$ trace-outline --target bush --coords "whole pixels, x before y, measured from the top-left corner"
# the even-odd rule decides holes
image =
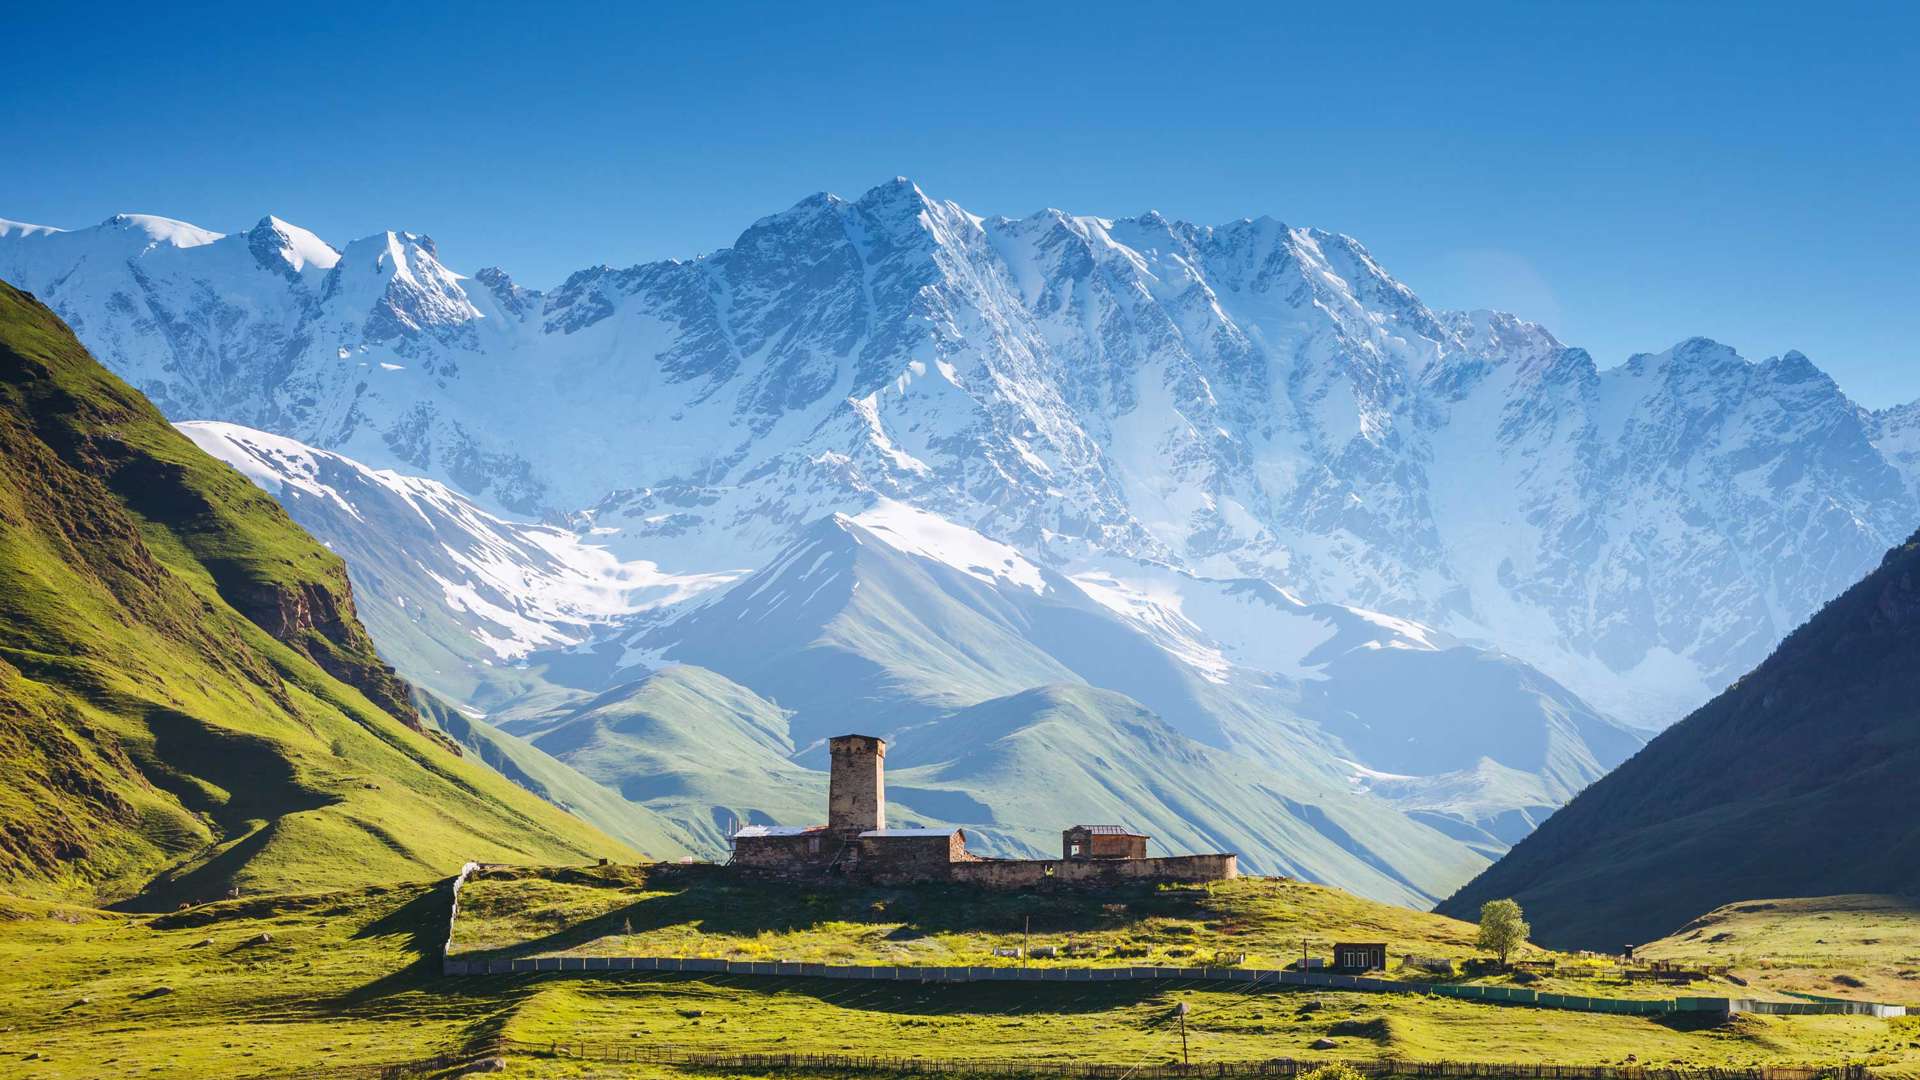
[[[1363,1074],[1351,1065],[1341,1061],[1320,1066],[1306,1072],[1300,1073],[1298,1080],[1366,1080]]]

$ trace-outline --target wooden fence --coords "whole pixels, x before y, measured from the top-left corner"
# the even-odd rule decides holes
[[[1161,966],[1072,967],[851,965],[666,957],[545,957],[526,959],[467,960],[448,958],[442,962],[445,975],[504,975],[558,972],[660,972],[912,982],[1089,982],[1159,980],[1237,985],[1289,986],[1382,993],[1421,993],[1492,1003],[1583,1012],[1650,1016],[1678,1013],[1729,1015],[1743,1012],[1798,1015],[1853,1014],[1885,1017],[1905,1015],[1905,1007],[1857,1002],[1769,1002],[1727,997],[1680,997],[1669,999],[1632,999],[1562,994],[1517,987],[1397,980],[1287,969],[1217,968],[1181,968]]]
[[[1128,1063],[1038,1059],[901,1057],[874,1055],[696,1051],[672,1046],[637,1046],[579,1041],[536,1043],[509,1041],[505,1047],[515,1053],[568,1057],[583,1061],[671,1066],[691,1069],[852,1074],[971,1076],[1054,1076],[1090,1080],[1183,1080],[1213,1077],[1296,1077],[1329,1062],[1283,1058],[1237,1061]],[[1376,1078],[1420,1078],[1424,1080],[1873,1080],[1865,1065],[1769,1066],[1742,1068],[1684,1068],[1598,1065],[1582,1066],[1528,1063],[1434,1062],[1379,1059],[1346,1062],[1365,1076]]]
[[[316,1064],[305,1068],[239,1077],[234,1080],[404,1080],[408,1078],[432,1076],[471,1065],[486,1058],[502,1056],[507,1052],[507,1047],[494,1045],[484,1050],[461,1053],[450,1052],[402,1062],[337,1065]]]
[[[320,1066],[251,1080],[402,1080],[441,1073],[494,1057],[529,1056],[570,1059],[599,1064],[668,1066],[691,1070],[893,1076],[1007,1076],[1064,1077],[1073,1080],[1204,1080],[1208,1078],[1295,1078],[1329,1062],[1283,1058],[1232,1061],[1131,1063],[1023,1058],[954,1058],[875,1055],[703,1051],[671,1046],[573,1040],[545,1042],[497,1039],[469,1051],[382,1065]],[[1388,1058],[1344,1062],[1373,1080],[1749,1080],[1878,1080],[1868,1068],[1858,1064],[1732,1068],[1423,1061]]]

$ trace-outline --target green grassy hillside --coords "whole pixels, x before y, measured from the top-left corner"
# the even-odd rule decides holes
[[[580,701],[502,725],[538,751],[547,754],[627,800],[634,810],[654,817],[679,834],[703,857],[724,859],[731,827],[752,822],[810,823],[825,811],[826,775],[794,763],[784,710],[716,673],[692,665],[674,665]]]
[[[1475,928],[1455,920],[1365,899],[1340,889],[1282,879],[1244,878],[1199,886],[1136,885],[1098,890],[1007,891],[944,885],[887,888],[834,885],[807,888],[759,880],[719,867],[660,865],[562,870],[487,868],[469,880],[453,944],[455,953],[488,957],[551,955],[654,955],[918,965],[993,964],[995,948],[1018,946],[1030,928],[1034,945],[1077,946],[1084,952],[1075,962],[1102,964],[1156,963],[1190,966],[1244,953],[1249,966],[1279,967],[1299,957],[1304,942],[1324,957],[1334,940],[1392,941],[1394,954],[1472,959]]]
[[[274,501],[173,430],[150,403],[94,362],[57,318],[30,296],[0,284],[0,761],[9,777],[0,790],[0,887],[33,895],[160,906],[241,891],[342,885],[446,872],[466,859],[566,860],[627,849],[458,754],[449,741],[422,725],[405,684],[380,660],[358,621],[341,561],[292,524]]]
[[[1513,896],[1527,909],[1539,941],[1610,949],[1660,938],[1705,911],[1748,898],[1872,893],[1920,894],[1920,805],[1913,778],[1920,774],[1920,539],[1918,535],[1887,554],[1881,566],[1791,634],[1759,668],[1654,740],[1621,767],[1592,785],[1438,910],[1465,916],[1486,899]]]
[[[1281,772],[1188,739],[1130,697],[1081,684],[1046,685],[969,706],[901,731],[888,751],[889,820],[897,825],[964,826],[984,854],[1031,856],[1056,853],[1061,829],[1074,822],[1121,822],[1153,834],[1156,854],[1235,850],[1247,865],[1340,884],[1418,906],[1485,864],[1471,852],[1398,815],[1371,813],[1337,785]],[[729,822],[812,824],[824,819],[826,789],[822,748],[794,745],[787,713],[770,701],[705,668],[678,664],[556,714],[510,722],[507,730],[686,831],[709,856],[724,857]]]
[[[1180,1051],[1174,1005],[1187,1003],[1190,1050],[1195,1063],[1281,1057],[1716,1066],[1768,1063],[1868,1063],[1882,1076],[1912,1075],[1920,1057],[1920,1021],[1855,1017],[1741,1018],[1713,1027],[1643,1018],[1502,1007],[1429,997],[1280,989],[1256,992],[1171,983],[918,985],[641,974],[441,978],[435,952],[449,897],[445,881],[228,901],[150,918],[0,897],[0,967],[14,974],[0,1002],[0,1076],[47,1080],[141,1075],[166,1080],[221,1076],[304,1075],[327,1068],[395,1063],[447,1052],[486,1056],[499,1038],[511,1039],[507,1076],[608,1076],[611,1067],[547,1053],[552,1044],[991,1058],[1164,1062]],[[1301,885],[1294,910],[1334,936],[1444,928],[1429,945],[1443,948],[1459,925]],[[618,1072],[624,1076],[714,1076],[655,1066]],[[723,923],[734,915],[713,909],[703,915]],[[1376,911],[1393,925],[1369,925]]]
[[[1128,824],[1152,835],[1151,854],[1238,851],[1246,869],[1332,882],[1367,895],[1422,907],[1485,862],[1425,826],[1359,803],[1345,789],[1307,774],[1294,775],[1184,737],[1158,715],[1123,694],[1079,684],[1056,684],[982,702],[902,735],[888,755],[890,791],[959,825],[1010,838],[1023,855],[1058,855],[1061,829],[1076,822]]]
[[[1668,937],[1642,947],[1637,953],[1653,959],[1733,966],[1735,973],[1759,989],[1920,1005],[1920,899],[1881,895],[1839,896],[1745,901],[1724,906],[1697,918]]]
[[[473,756],[510,780],[653,859],[666,860],[694,854],[699,845],[686,831],[648,808],[629,801],[523,739],[467,715],[424,693],[418,695],[423,715]]]
[[[1292,964],[1303,952],[1326,959],[1337,941],[1376,941],[1388,944],[1386,979],[1513,987],[1580,997],[1662,999],[1678,996],[1792,998],[1785,982],[1702,973],[1678,981],[1631,977],[1612,961],[1525,947],[1523,968],[1502,969],[1474,947],[1475,925],[1370,900],[1336,888],[1285,879],[1248,877],[1208,884],[1006,891],[940,883],[909,887],[800,886],[745,877],[720,867],[693,865],[611,866],[584,868],[485,867],[468,882],[452,949],[463,958],[494,960],[562,956],[673,956],[755,961],[917,966],[1242,966],[1269,970]],[[1753,964],[1805,968],[1798,973],[1820,985],[1846,986],[1845,956],[1786,955]],[[998,952],[1029,945],[1055,954],[1022,960]],[[1769,956],[1764,938],[1751,947],[1759,957]]]

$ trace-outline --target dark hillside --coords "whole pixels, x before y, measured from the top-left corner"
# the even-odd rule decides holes
[[[1649,941],[1724,903],[1759,897],[1827,896],[1844,893],[1920,893],[1920,534],[1886,554],[1880,566],[1790,635],[1758,669],[1653,741],[1621,767],[1590,787],[1437,910],[1467,918],[1487,899],[1511,896],[1521,901],[1542,944],[1604,948]]]

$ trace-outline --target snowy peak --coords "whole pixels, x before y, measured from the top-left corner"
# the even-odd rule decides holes
[[[940,563],[989,584],[1010,586],[1043,595],[1050,589],[1044,571],[1011,546],[999,543],[929,512],[883,498],[872,508],[856,515],[836,515],[834,520],[860,537],[881,542],[905,554]]]
[[[474,279],[482,284],[489,292],[502,311],[516,318],[522,318],[539,310],[543,294],[538,291],[519,286],[503,269],[496,267],[484,267],[475,273]]]
[[[114,215],[94,228],[99,231],[123,233],[137,238],[149,247],[162,245],[181,249],[204,246],[219,240],[224,235],[180,221],[155,215],[120,213]]]
[[[341,254],[311,232],[270,215],[264,218],[246,234],[250,249],[265,267],[289,267],[295,274],[311,268],[317,271],[331,270],[338,262]]]
[[[54,227],[32,224],[4,219],[0,219],[0,239],[13,239],[47,235],[66,231]]]
[[[275,435],[225,423],[192,422],[176,425],[203,450],[228,463],[279,500],[292,516],[347,558],[361,604],[378,608],[368,614],[384,648],[410,655],[412,638],[430,631],[419,623],[446,612],[470,640],[476,654],[491,661],[516,660],[535,650],[573,646],[624,619],[678,605],[731,582],[733,574],[676,575],[663,572],[651,562],[621,559],[589,539],[552,526],[513,520],[489,513],[438,482],[382,470]],[[435,672],[421,672],[430,686]]]
[[[431,238],[410,233],[389,231],[351,242],[340,255],[327,282],[327,296],[350,312],[366,310],[365,341],[383,344],[424,331],[451,343],[467,343],[460,335],[468,322],[484,317],[461,286],[462,278],[439,263]]]

